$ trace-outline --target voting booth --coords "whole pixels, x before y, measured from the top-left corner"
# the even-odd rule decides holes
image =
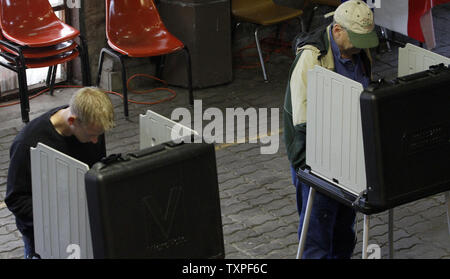
[[[93,256],[90,226],[85,191],[84,175],[90,169],[87,165],[39,142],[35,149],[31,147],[32,195],[35,250],[43,259],[76,258],[91,259]]]
[[[91,226],[94,258],[181,258],[185,259],[224,258],[224,250],[220,206],[214,144],[180,144],[174,145],[165,143],[160,145],[129,154],[120,158],[107,159],[95,164],[86,174],[86,190]]]
[[[151,147],[167,142],[174,141],[179,142],[183,141],[188,142],[193,142],[191,137],[197,137],[199,136],[197,132],[172,120],[165,117],[150,110],[147,110],[146,115],[139,115],[139,124],[140,150]]]
[[[301,257],[308,228],[315,192],[318,191],[365,214],[363,242],[363,258],[367,256],[368,222],[368,215],[392,209],[397,206],[439,193],[450,191],[450,95],[448,89],[450,85],[450,70],[446,65],[450,64],[450,59],[409,44],[405,48],[399,50],[399,77],[392,81],[377,81],[363,91],[362,85],[341,75],[318,66],[308,72],[308,93],[306,167],[297,173],[300,180],[311,187],[297,257]]]
[[[126,155],[113,154],[95,164],[91,169],[85,164],[40,143],[31,152],[34,231],[36,251],[43,258],[73,258],[80,259],[103,258],[224,258],[224,247],[214,145],[210,144],[188,144],[196,132],[149,110],[146,114],[140,116],[140,150]]]

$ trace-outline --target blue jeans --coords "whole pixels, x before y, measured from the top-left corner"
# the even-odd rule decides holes
[[[316,191],[313,206],[310,217],[309,226],[303,254],[303,259],[347,259],[351,258],[356,242],[354,227],[355,223],[356,213],[353,209],[338,202]],[[310,187],[298,180],[294,168],[291,167],[291,171],[293,182],[296,188],[297,200],[297,208],[300,219],[298,233],[298,237],[300,238],[301,231],[303,224]]]
[[[40,259],[40,257],[36,252],[35,254],[34,243],[34,239],[28,237],[24,235],[22,235],[22,237],[24,244],[24,258],[27,259]]]

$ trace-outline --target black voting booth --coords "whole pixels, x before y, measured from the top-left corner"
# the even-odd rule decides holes
[[[450,189],[450,69],[442,65],[433,67],[430,70],[398,78],[392,84],[386,83],[370,88],[361,94],[361,106],[367,181],[368,188],[367,193],[367,201],[375,208],[389,208],[445,191]]]
[[[308,166],[298,172],[299,179],[317,190],[350,206],[365,214],[371,214],[379,212],[450,189],[450,69],[442,65],[434,66],[429,70],[398,78],[392,81],[380,81],[372,84],[360,95],[361,114],[367,185],[367,189],[358,196],[339,188],[337,184],[329,182],[314,175]]]
[[[318,176],[314,174],[310,167],[298,170],[297,176],[300,180],[314,189],[353,208],[358,211],[368,215],[391,209],[397,206],[429,196],[450,190],[450,69],[442,64],[432,67],[428,70],[398,78],[392,81],[381,81],[371,84],[360,96],[361,118],[366,171],[367,189],[358,195],[349,192],[343,189],[336,183]],[[302,238],[299,247],[299,254],[302,254],[301,245],[304,240]],[[307,225],[303,229],[307,231]]]
[[[91,230],[94,258],[224,258],[224,248],[214,144],[175,144],[170,142],[152,147],[125,156],[112,155],[93,166],[85,175],[86,192]]]

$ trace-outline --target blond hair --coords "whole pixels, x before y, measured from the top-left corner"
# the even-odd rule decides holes
[[[73,113],[77,118],[78,120],[85,124],[90,125],[94,125],[99,126],[106,131],[114,126],[114,115],[113,106],[107,94],[98,88],[92,87],[86,87],[75,92],[71,99],[69,104],[72,115]]]

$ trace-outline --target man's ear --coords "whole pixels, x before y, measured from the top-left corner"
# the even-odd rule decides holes
[[[342,34],[342,32],[344,29],[341,25],[336,23],[337,24],[334,24],[332,31],[335,41],[336,39],[339,40],[341,38]]]
[[[337,23],[335,25],[334,23],[333,30],[335,32],[341,32],[343,29],[341,25]]]
[[[71,127],[73,125],[76,119],[76,116],[72,115],[71,114],[68,118],[68,123]]]

